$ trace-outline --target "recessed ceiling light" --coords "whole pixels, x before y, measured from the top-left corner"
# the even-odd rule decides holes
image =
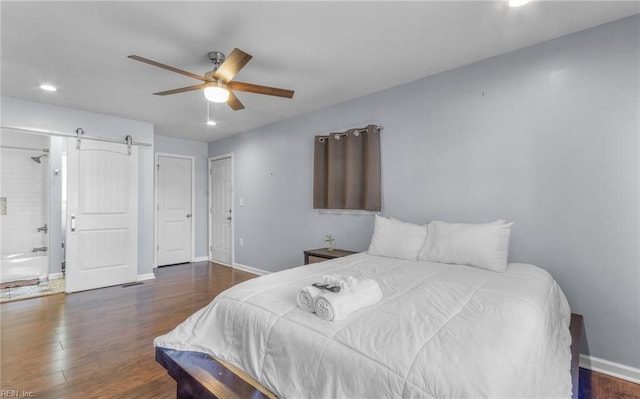
[[[211,126],[215,126],[218,124],[213,120],[209,120],[205,123],[208,125]]]
[[[41,84],[40,87],[43,90],[53,92],[57,91],[57,88],[51,85],[47,84]]]
[[[531,0],[509,0],[508,3],[510,7],[519,7],[529,2]]]

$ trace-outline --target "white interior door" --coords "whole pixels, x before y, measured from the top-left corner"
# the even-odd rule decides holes
[[[193,220],[192,201],[192,177],[193,159],[166,155],[157,155],[157,183],[156,187],[157,205],[157,265],[161,266],[192,261],[193,246],[192,227]]]
[[[211,241],[210,245],[211,253],[210,261],[231,265],[232,261],[231,249],[232,237],[231,221],[232,219],[232,165],[231,158],[224,158],[210,161],[210,185]]]
[[[138,148],[132,145],[130,155],[126,144],[83,140],[80,149],[76,149],[76,139],[67,139],[67,212],[66,235],[66,287],[67,293],[133,282],[137,280],[138,204]]]

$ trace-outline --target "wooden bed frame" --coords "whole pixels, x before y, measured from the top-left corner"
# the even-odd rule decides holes
[[[225,399],[242,399],[246,398],[257,399],[278,399],[275,395],[265,388],[257,381],[240,369],[228,363],[200,352],[182,351],[156,347],[156,361],[162,365],[177,383],[177,399],[212,399],[216,398]]]
[[[221,360],[199,352],[180,351],[157,347],[156,352],[156,361],[162,365],[177,383],[177,399],[209,399],[226,398],[276,399],[277,397],[249,375],[238,368]],[[581,315],[575,313],[571,315],[570,329],[572,340],[571,350],[572,354],[571,371],[573,391],[572,398],[578,399],[579,353],[583,321]]]

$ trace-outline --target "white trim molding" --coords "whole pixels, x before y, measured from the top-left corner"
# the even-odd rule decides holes
[[[217,265],[225,266],[226,267],[233,268],[233,265],[217,261],[209,259],[209,262],[213,263]]]
[[[49,273],[47,277],[48,279],[49,280],[60,279],[64,278],[64,274],[60,272],[58,273]]]
[[[153,273],[147,273],[145,274],[139,274],[137,277],[137,281],[139,282],[141,281],[155,279],[155,274]]]
[[[207,256],[199,256],[201,257],[196,257],[193,262],[196,262],[209,261],[209,257]]]
[[[264,275],[272,273],[272,272],[257,268],[237,263],[233,263],[233,268],[259,275]]]
[[[583,368],[622,379],[638,384],[640,384],[640,369],[591,356],[580,354],[579,366]]]

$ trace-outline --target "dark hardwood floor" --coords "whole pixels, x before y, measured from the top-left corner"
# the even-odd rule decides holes
[[[23,398],[22,392],[30,392],[37,398],[175,398],[175,383],[161,366],[155,362],[152,342],[155,337],[169,331],[195,311],[208,303],[219,293],[228,287],[256,276],[252,274],[207,262],[159,268],[155,279],[129,287],[113,287],[68,295],[62,294],[1,304],[0,390],[17,390]]]
[[[175,398],[176,383],[154,359],[153,338],[170,330],[226,288],[256,276],[252,274],[207,262],[159,268],[155,279],[129,287],[113,287],[68,295],[62,294],[0,304],[1,337],[0,354],[0,389],[5,397],[26,397],[29,392],[33,398],[67,399],[78,398]],[[640,385],[594,373],[581,369],[580,398],[589,399],[611,398],[640,399]],[[20,396],[13,394],[14,389]]]
[[[635,384],[631,382],[581,368],[580,370],[579,399],[640,399],[640,384]]]

